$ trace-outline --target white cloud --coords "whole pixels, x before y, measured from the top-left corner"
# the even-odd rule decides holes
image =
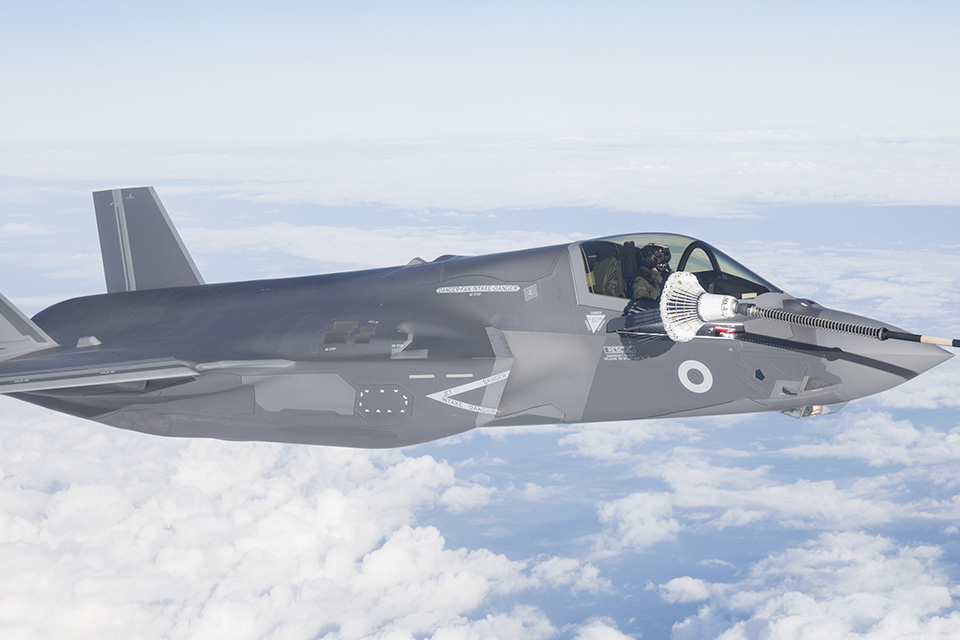
[[[898,493],[903,478],[896,476],[863,477],[841,484],[835,479],[815,481],[803,477],[786,481],[777,478],[774,467],[763,465],[752,468],[714,465],[707,461],[707,453],[694,450],[676,450],[671,454],[657,453],[631,460],[634,476],[662,481],[671,491],[660,493],[639,492],[598,505],[598,515],[603,528],[594,541],[594,557],[603,558],[629,552],[643,551],[658,543],[675,539],[682,530],[717,531],[765,522],[794,529],[827,529],[847,530],[884,524],[900,518],[921,516],[947,518],[956,512],[956,503],[925,500],[915,504],[904,501]],[[727,451],[718,451],[717,455],[729,456]]]
[[[450,488],[443,492],[439,498],[438,502],[454,513],[461,513],[467,510],[479,507],[487,504],[492,496],[496,491],[496,488],[479,485],[466,486],[458,485]]]
[[[683,577],[675,578],[662,585],[659,585],[658,590],[661,598],[669,603],[682,603],[706,600],[717,587],[699,579],[688,576]]]
[[[802,479],[791,483],[780,484],[766,480],[756,487],[747,488],[724,487],[722,481],[678,486],[674,504],[687,509],[721,509],[720,515],[706,522],[721,529],[731,526],[743,526],[763,519],[772,519],[787,525],[801,528],[810,526],[847,528],[862,525],[883,523],[893,518],[896,511],[896,503],[876,497],[873,491],[867,488],[839,489],[833,481],[814,482]]]
[[[438,630],[431,636],[431,640],[488,640],[504,638],[520,638],[534,640],[543,640],[554,637],[558,631],[539,610],[528,606],[518,605],[508,614],[491,614],[482,619],[445,627]]]
[[[0,225],[0,240],[4,240],[33,235],[46,235],[58,229],[54,226],[28,223],[6,223]]]
[[[768,465],[752,468],[717,466],[709,463],[698,454],[679,452],[674,458],[652,466],[644,472],[647,476],[660,477],[670,485],[672,493],[668,494],[671,504],[682,513],[698,513],[702,525],[721,529],[732,526],[742,526],[762,520],[773,520],[790,527],[823,527],[843,529],[886,522],[894,518],[898,508],[895,502],[880,490],[887,484],[885,479],[868,482],[853,483],[847,487],[838,487],[834,480],[813,481],[802,477],[791,482],[777,481]]]
[[[755,565],[746,579],[731,585],[704,585],[710,600],[696,615],[674,625],[673,636],[676,640],[711,637],[727,640],[771,638],[816,639],[827,637],[872,640],[906,638],[953,638],[960,635],[960,617],[951,593],[950,582],[939,559],[942,552],[938,547],[898,545],[889,539],[858,532],[824,533],[806,546],[773,554]]]
[[[818,247],[780,247],[777,251],[747,245],[736,249],[737,258],[793,295],[812,298],[824,305],[897,324],[912,332],[930,334],[936,329],[950,332],[959,330],[956,299],[948,293],[960,289],[960,256],[953,252],[943,252],[911,248],[893,249]]]
[[[781,452],[788,455],[812,458],[821,457],[851,458],[866,460],[873,466],[892,465],[929,465],[960,460],[960,426],[945,432],[931,428],[917,429],[910,420],[895,420],[891,414],[884,412],[863,412],[839,421],[836,428],[837,433],[831,440],[785,448]]]
[[[556,486],[544,487],[532,482],[523,483],[522,496],[525,501],[538,502],[552,498],[561,492],[563,488]]]
[[[592,593],[609,592],[613,590],[611,582],[607,579],[601,577],[598,568],[592,564],[583,565],[577,560],[570,558],[552,557],[534,566],[531,572],[532,576],[544,584],[556,588],[569,586],[574,593],[585,592]]]
[[[392,533],[383,545],[367,553],[350,577],[340,598],[350,600],[339,604],[347,608],[341,618],[341,635],[345,637],[359,637],[388,626],[415,633],[432,629],[478,607],[489,593],[508,593],[523,585],[522,565],[485,550],[474,551],[445,549],[443,539],[434,527],[413,528],[404,526]],[[350,634],[344,630],[347,626],[351,627]]]
[[[488,427],[466,432],[467,434],[478,433],[496,441],[501,441],[510,436],[529,435],[542,435],[572,431],[575,428],[567,425],[528,425],[526,426],[518,426]]]
[[[629,636],[621,632],[613,620],[606,618],[596,618],[585,625],[578,630],[574,640],[634,640],[633,636]]]
[[[0,426],[4,435],[0,483],[0,565],[0,614],[6,637],[128,637],[131,627],[151,636],[262,638],[319,636],[332,640],[372,637],[483,637],[515,631],[525,637],[551,637],[556,631],[538,608],[519,604],[511,611],[482,611],[489,601],[541,588],[594,593],[611,587],[596,567],[570,558],[544,556],[535,562],[514,560],[488,549],[449,548],[436,526],[417,524],[416,511],[439,504],[455,508],[481,503],[493,488],[460,486],[453,467],[426,455],[411,457],[400,452],[153,438],[56,415],[0,397],[4,411]]]
[[[69,248],[32,251],[15,250],[11,246],[9,250],[0,252],[0,264],[7,263],[6,272],[19,273],[24,280],[41,275],[46,278],[60,280],[54,286],[59,290],[67,288],[67,295],[56,296],[55,292],[48,289],[40,291],[41,296],[30,296],[36,299],[57,302],[69,297],[105,292],[103,269],[99,253],[79,253]],[[8,244],[16,244],[15,240]],[[31,289],[31,294],[37,293]]]
[[[560,445],[573,447],[579,455],[607,462],[626,461],[635,456],[637,447],[652,441],[673,441],[688,442],[695,441],[700,435],[699,431],[677,420],[639,420],[613,423],[605,423],[584,425],[559,440]]]
[[[599,558],[609,557],[627,551],[642,551],[659,543],[674,539],[682,528],[680,522],[675,518],[671,498],[667,494],[635,493],[617,500],[599,503],[597,515],[606,528],[596,539],[594,545],[594,555]]]
[[[141,184],[145,177],[180,193],[213,183],[227,197],[264,202],[349,206],[368,203],[403,209],[455,210],[460,214],[478,210],[588,206],[614,210],[728,217],[744,213],[743,203],[845,203],[953,205],[960,203],[955,128],[927,129],[915,127],[898,130],[859,128],[767,131],[697,131],[582,138],[448,138],[315,141],[293,149],[280,145],[221,146],[212,143],[191,153],[146,147],[133,151],[128,148],[7,151],[0,155],[0,176],[100,184],[106,175],[121,183]]]
[[[698,561],[697,565],[709,568],[723,568],[736,569],[735,565],[734,565],[729,562],[715,558],[711,558]]]
[[[960,407],[960,358],[955,358],[926,373],[902,385],[877,396],[874,401],[881,407],[900,409],[943,409]]]

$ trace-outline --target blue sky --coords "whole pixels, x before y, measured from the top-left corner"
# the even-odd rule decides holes
[[[704,238],[795,295],[937,335],[960,336],[960,99],[956,7],[947,3],[480,3],[280,3],[266,9],[252,3],[171,3],[149,9],[127,3],[48,3],[8,7],[0,32],[0,214],[0,291],[31,314],[63,298],[104,291],[90,190],[154,184],[208,282],[293,275],[405,263],[414,256],[497,251],[619,233],[666,230]],[[395,638],[843,638],[956,637],[960,632],[959,363],[954,359],[900,388],[850,405],[838,415],[797,421],[778,414],[476,432],[399,451],[375,452],[293,446],[157,439],[76,420],[0,397],[0,622],[2,637]]]
[[[957,43],[954,34],[959,8],[944,2],[757,3],[753,2],[597,2],[389,3],[277,2],[267,9],[254,2],[166,3],[161,7],[115,2],[57,3],[11,7],[5,12],[0,51],[12,63],[3,71],[8,88],[1,100],[4,138],[28,146],[69,142],[295,140],[341,137],[637,133],[675,129],[748,129],[955,124]]]

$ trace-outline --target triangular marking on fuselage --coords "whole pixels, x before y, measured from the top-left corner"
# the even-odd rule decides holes
[[[585,321],[592,334],[596,333],[606,320],[606,315],[598,312],[594,312],[587,315]]]

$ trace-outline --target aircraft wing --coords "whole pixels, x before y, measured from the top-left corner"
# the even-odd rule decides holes
[[[83,364],[76,366],[63,366],[67,358],[52,356],[25,360],[6,364],[0,368],[0,394],[41,391],[81,387],[194,377],[199,374],[188,364],[171,358],[96,364]]]
[[[197,363],[184,361],[171,357],[165,358],[129,359],[130,353],[126,351],[73,350],[0,363],[0,394],[7,394],[164,380],[193,378],[209,373],[231,373],[241,375],[269,375],[290,369],[295,363],[288,360],[277,359],[255,360],[231,360]]]
[[[130,361],[128,354],[122,352],[58,351],[59,345],[0,293],[0,394],[37,391],[195,376],[196,372],[186,364],[172,358]]]

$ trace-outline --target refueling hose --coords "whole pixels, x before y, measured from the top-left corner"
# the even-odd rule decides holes
[[[844,322],[778,310],[760,308],[752,304],[737,303],[736,312],[754,318],[763,318],[800,326],[869,337],[882,341],[890,339],[953,347],[960,348],[960,340],[934,337],[895,331],[882,327],[871,327],[854,323]]]
[[[927,336],[891,330],[883,327],[873,327],[855,323],[839,321],[780,310],[762,308],[752,303],[741,302],[732,296],[707,293],[700,284],[696,275],[688,272],[677,271],[670,275],[664,284],[659,305],[660,315],[664,330],[671,339],[678,342],[685,342],[694,338],[705,323],[723,322],[741,315],[753,318],[762,318],[793,325],[868,337],[882,341],[891,339],[960,348],[960,340]]]

